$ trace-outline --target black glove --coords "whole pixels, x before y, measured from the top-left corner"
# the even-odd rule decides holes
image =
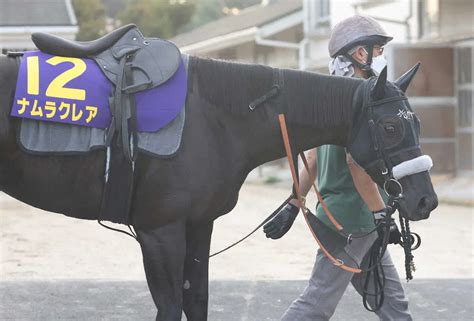
[[[286,234],[291,227],[299,211],[298,207],[290,203],[288,203],[274,218],[263,226],[263,230],[267,238],[275,239],[279,239],[285,234]]]
[[[392,218],[390,222],[390,229],[389,244],[399,244],[401,240],[401,234],[396,223],[394,219]]]
[[[384,217],[389,214],[387,213],[388,209],[386,208],[379,211],[373,212],[374,216],[375,224],[378,226],[377,231],[380,239],[383,239],[384,233],[387,229],[387,223],[389,226],[388,232],[390,233],[388,243],[391,244],[399,244],[401,240],[401,235],[395,221],[392,217],[388,222]]]

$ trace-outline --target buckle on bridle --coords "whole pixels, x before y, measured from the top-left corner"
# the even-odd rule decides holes
[[[402,198],[403,196],[403,188],[399,181],[393,178],[390,178],[384,182],[383,187],[384,190],[387,195],[396,198]],[[397,189],[392,189],[391,186],[388,185],[393,183]]]

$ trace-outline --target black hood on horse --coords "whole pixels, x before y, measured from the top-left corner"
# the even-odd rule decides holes
[[[393,171],[396,166],[408,161],[419,158],[423,155],[419,144],[420,128],[420,121],[412,109],[405,95],[406,90],[419,67],[419,63],[393,83],[386,80],[387,74],[387,67],[383,70],[379,77],[373,77],[365,81],[359,88],[355,96],[353,122],[350,130],[347,148],[358,164],[363,167],[366,171],[379,186],[385,188],[390,194],[390,188],[398,188],[399,185],[387,184],[388,180],[393,179]],[[411,220],[426,219],[438,203],[427,170],[420,171],[400,178],[401,190],[398,192],[404,194],[400,201],[401,214]]]

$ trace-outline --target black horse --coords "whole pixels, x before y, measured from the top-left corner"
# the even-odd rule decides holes
[[[180,320],[183,309],[189,321],[207,320],[208,298],[208,257],[214,219],[229,212],[236,204],[240,187],[250,171],[263,163],[283,157],[285,153],[277,118],[280,113],[285,113],[295,153],[326,144],[335,144],[348,147],[356,161],[365,167],[376,182],[383,183],[384,166],[372,166],[381,162],[390,167],[421,155],[418,143],[419,125],[417,118],[407,119],[397,116],[398,111],[412,111],[403,95],[415,71],[410,72],[395,83],[386,82],[386,71],[378,79],[362,80],[326,76],[314,73],[286,69],[282,70],[259,65],[242,64],[191,57],[189,63],[188,93],[186,107],[186,120],[181,147],[175,157],[168,159],[159,159],[140,154],[136,162],[135,183],[131,213],[141,246],[148,285],[158,310],[157,320]],[[15,89],[18,67],[14,59],[1,55],[0,60],[0,189],[18,200],[45,210],[83,219],[97,219],[103,193],[105,152],[99,149],[84,156],[41,156],[29,154],[19,148],[16,137],[19,120],[9,116]],[[438,203],[428,173],[424,171],[399,179],[404,191],[400,205],[403,215],[412,220],[426,219]],[[248,106],[250,102],[268,93],[275,83],[275,78],[280,78],[281,90],[278,95],[265,101],[252,112]],[[375,136],[383,158],[373,148]],[[375,126],[369,131],[368,117],[375,121]]]

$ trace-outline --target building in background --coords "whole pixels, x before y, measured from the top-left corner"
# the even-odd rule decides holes
[[[474,2],[470,0],[356,0],[350,1],[304,0],[304,27],[307,44],[304,64],[307,69],[322,71],[326,70],[328,57],[325,51],[329,38],[329,29],[339,21],[356,13],[368,15],[378,20],[394,39],[387,47],[386,55],[388,60],[389,79],[394,80],[419,61],[422,65],[407,93],[411,104],[422,121],[422,133],[420,142],[425,153],[429,154],[433,157],[435,166],[432,170],[439,173],[452,173],[458,175],[474,175],[473,157],[474,147],[473,103],[474,85],[472,80],[474,51]]]
[[[230,15],[197,28],[189,32],[181,34],[172,39],[184,52],[195,55],[271,65],[281,67],[298,68],[300,42],[303,38],[303,6],[301,1],[265,1],[260,5],[252,6],[241,11],[236,15]]]
[[[411,104],[423,122],[421,142],[424,152],[432,156],[435,164],[433,172],[460,175],[474,175],[473,155],[474,149],[473,93],[474,25],[472,21],[474,16],[474,2],[470,0],[275,0],[265,0],[262,4],[242,10],[238,15],[226,17],[172,38],[184,52],[195,55],[270,65],[276,67],[298,68],[326,73],[329,59],[327,48],[331,28],[339,21],[356,13],[372,16],[377,19],[394,39],[387,47],[386,55],[389,61],[389,78],[394,80],[419,60],[422,65],[408,92]]]
[[[327,73],[328,56],[327,47],[331,29],[337,22],[356,13],[368,15],[377,19],[394,39],[387,47],[386,54],[389,61],[389,79],[395,79],[419,60],[422,65],[409,90],[410,102],[422,121],[422,132],[421,143],[425,153],[432,155],[435,163],[434,172],[461,175],[474,175],[473,67],[474,51],[474,1],[468,0],[263,0],[261,4],[242,10],[235,15],[230,15],[180,35],[172,39],[184,52],[195,55],[257,63],[278,67],[295,68]],[[0,0],[0,49],[3,53],[9,50],[28,50],[35,49],[30,37],[33,32],[49,32],[68,39],[74,39],[78,28],[71,0]]]
[[[31,40],[31,34],[35,32],[48,32],[69,39],[73,40],[78,30],[76,18],[73,7],[70,0],[50,0],[46,1],[36,0],[0,0],[0,49],[2,53],[9,51],[22,50],[30,50],[36,48]]]

